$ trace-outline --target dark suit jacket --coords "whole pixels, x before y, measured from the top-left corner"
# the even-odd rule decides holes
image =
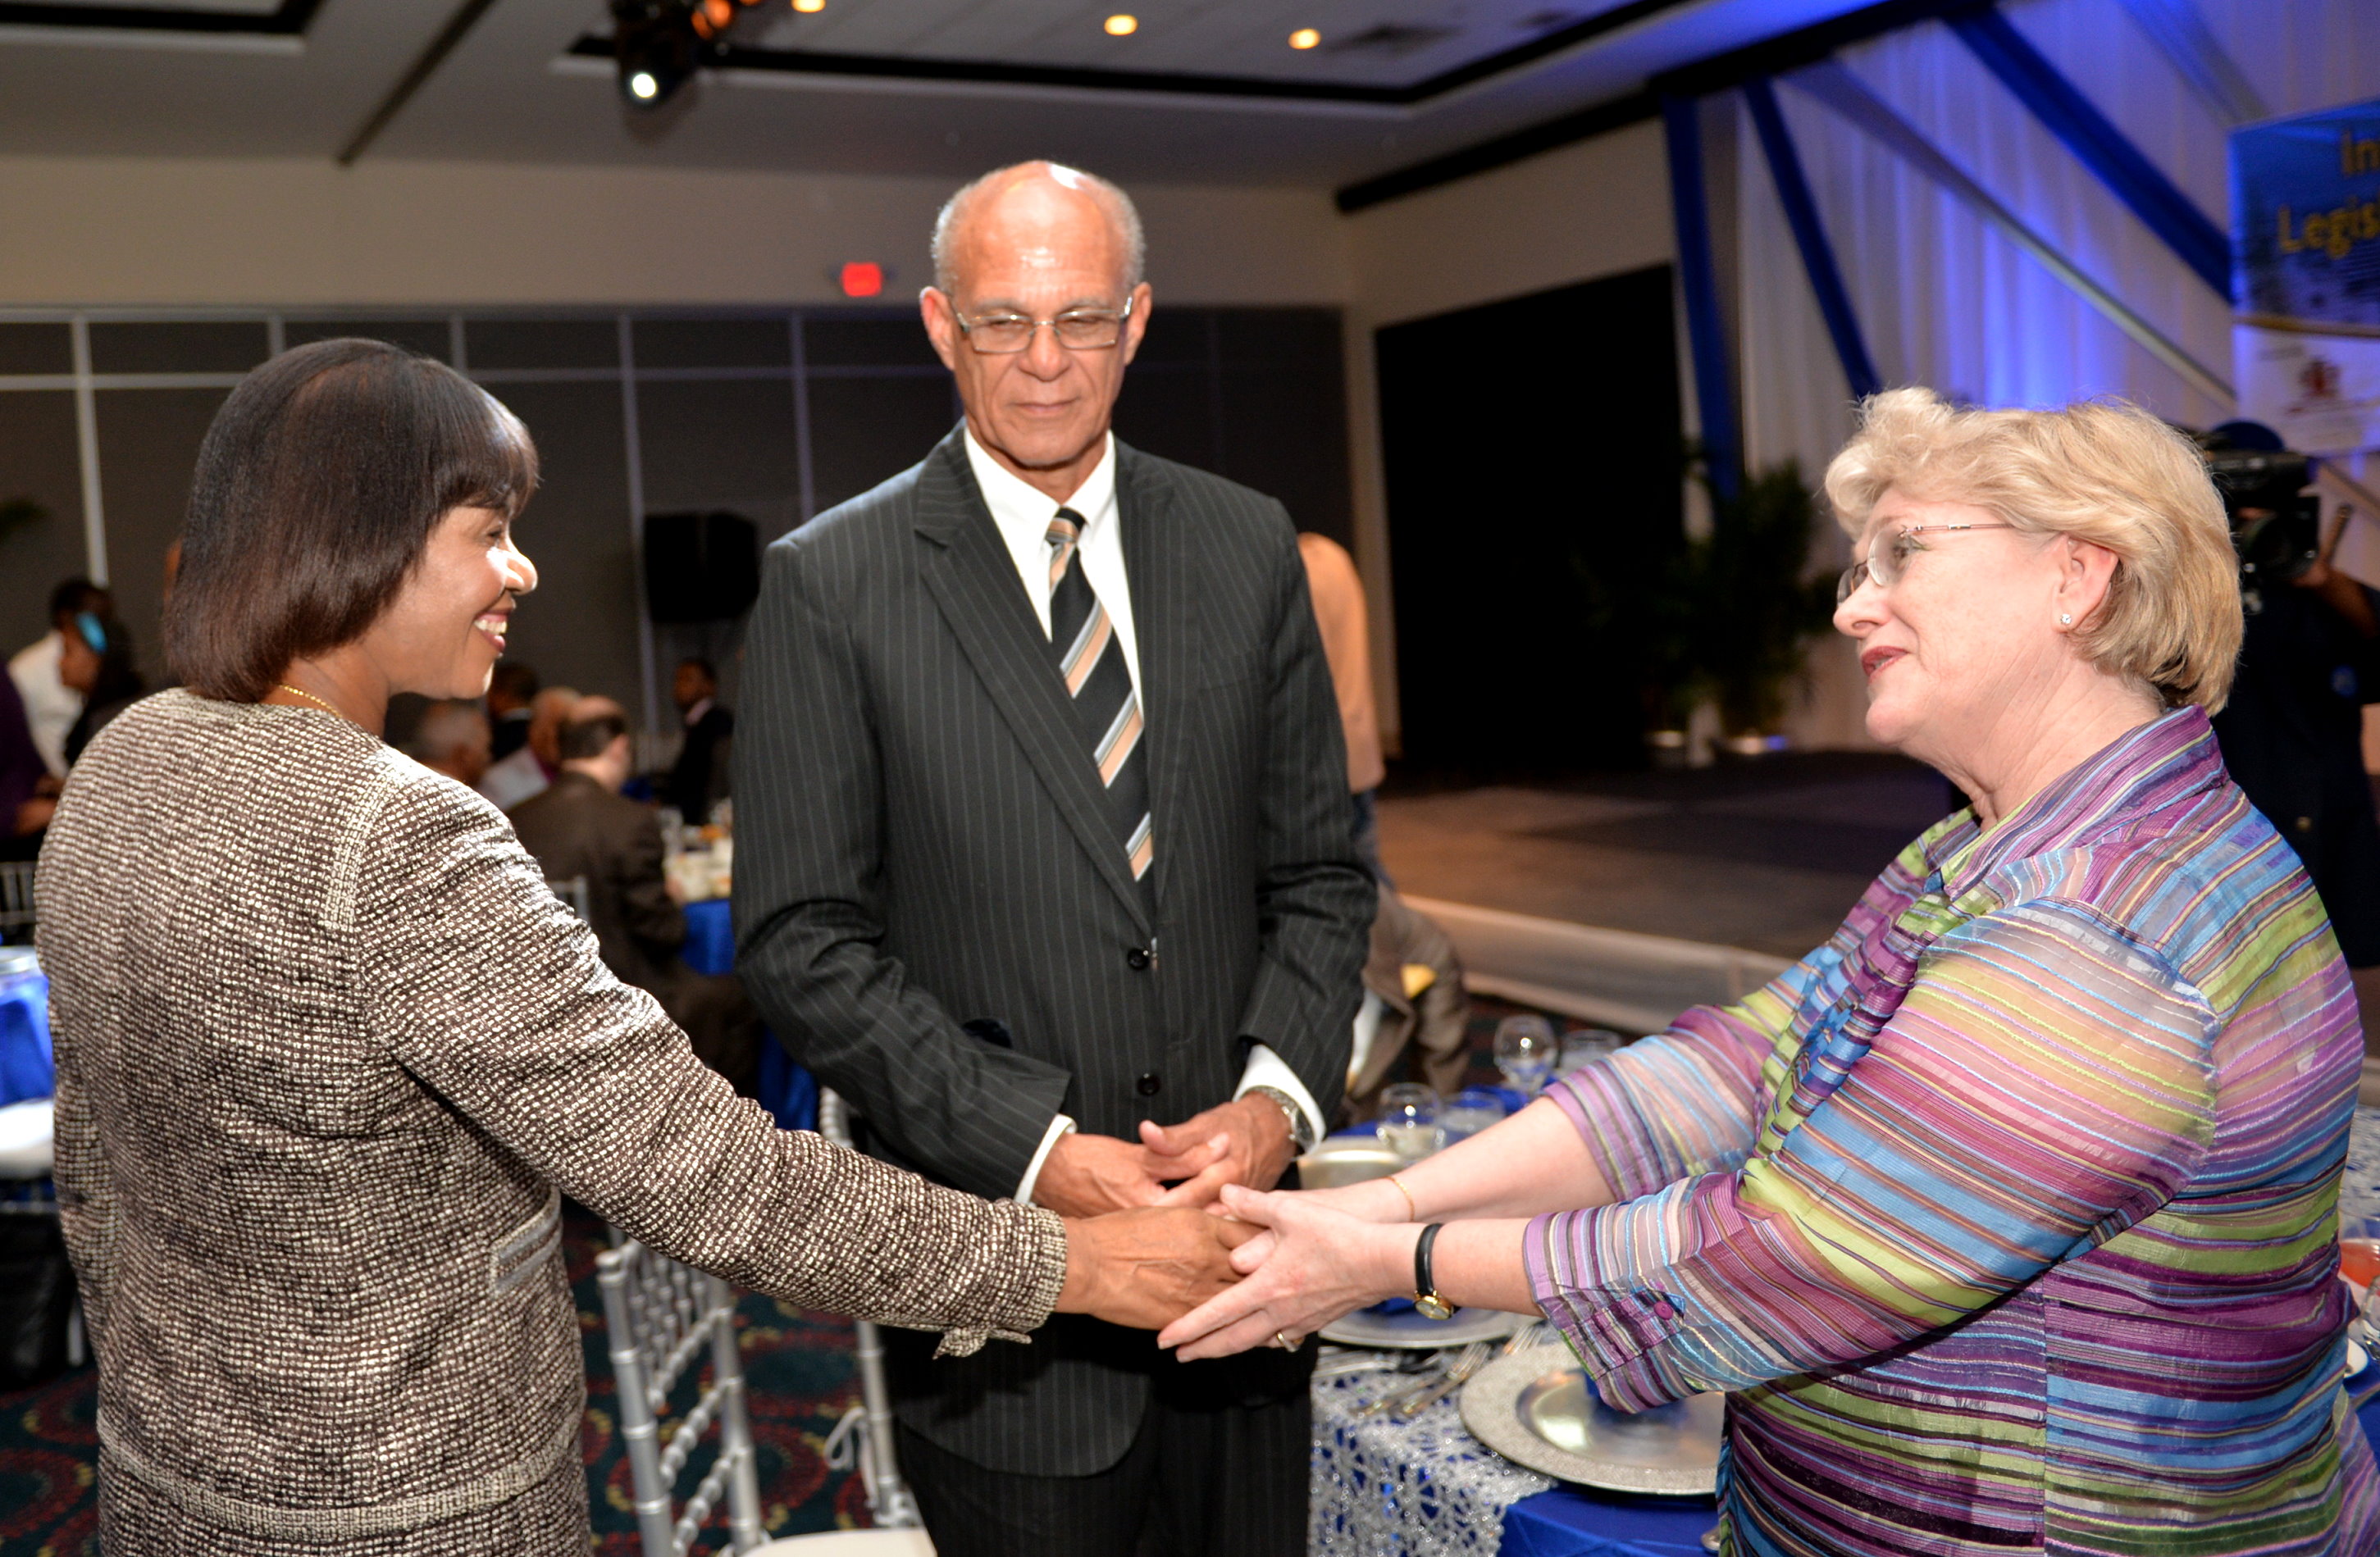
[[[711,805],[727,793],[725,759],[731,752],[735,723],[733,712],[714,703],[696,724],[686,730],[680,754],[668,778],[663,797],[691,825],[701,825]]]
[[[521,803],[509,815],[521,842],[553,879],[586,878],[589,922],[596,933],[604,962],[625,983],[653,991],[674,976],[686,932],[683,911],[666,892],[662,834],[653,810],[609,791],[587,775],[565,770],[549,788]]]
[[[1230,482],[1117,445],[1119,500],[1149,742],[1155,909],[1133,882],[1050,650],[953,432],[920,465],[772,545],[748,641],[736,764],[738,965],[763,1014],[796,1056],[865,1116],[877,1153],[985,1197],[1011,1196],[1055,1112],[1094,1133],[1130,1138],[1142,1117],[1171,1125],[1229,1098],[1256,1040],[1293,1066],[1327,1115],[1338,1105],[1375,896],[1351,845],[1340,721],[1291,524],[1280,504]],[[1304,1383],[1282,1353],[1184,1367],[1159,1355],[1147,1335],[1083,1321],[955,1364],[895,1354],[895,1395],[904,1421],[947,1449],[998,1470],[1085,1475],[1116,1463],[1141,1420],[1151,1384],[1270,1398]]]

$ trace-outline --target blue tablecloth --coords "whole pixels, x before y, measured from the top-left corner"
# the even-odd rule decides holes
[[[680,956],[693,971],[715,976],[733,972],[735,965],[735,945],[731,903],[728,899],[710,899],[685,905],[686,939]]]
[[[759,1100],[783,1129],[816,1129],[819,1091],[814,1076],[792,1060],[771,1033],[764,1032],[759,1048],[758,1083]],[[735,971],[735,945],[730,899],[711,899],[685,905],[686,937],[680,955],[688,967],[703,974],[722,975]]]
[[[51,1038],[47,1018],[48,984],[45,975],[33,967],[0,975],[0,1105],[53,1095],[55,1089]]]
[[[1506,1507],[1498,1557],[1701,1557],[1700,1537],[1716,1523],[1715,1503],[1709,1499],[1676,1500],[1631,1499],[1562,1487],[1521,1500]],[[2380,1388],[2360,1406],[2358,1416],[2367,1437],[2380,1443]]]

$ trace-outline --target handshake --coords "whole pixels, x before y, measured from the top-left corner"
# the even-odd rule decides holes
[[[1242,1279],[1230,1256],[1263,1229],[1211,1211],[1227,1184],[1269,1189],[1286,1168],[1295,1150],[1285,1117],[1278,1106],[1258,1095],[1222,1104],[1169,1129],[1144,1121],[1139,1142],[1079,1133],[1063,1136],[1051,1150],[1035,1184],[1034,1200],[1067,1219],[1068,1261],[1059,1311],[1084,1312],[1128,1327],[1155,1330],[1172,1323]]]
[[[1293,1345],[1338,1314],[1406,1287],[1416,1228],[1378,1225],[1404,1220],[1402,1213],[1338,1189],[1287,1196],[1265,1193],[1285,1170],[1294,1150],[1281,1109],[1260,1096],[1215,1108],[1169,1130],[1144,1123],[1141,1144],[1094,1136],[1065,1136],[1045,1164],[1034,1198],[1067,1218],[1068,1261],[1058,1310],[1087,1313],[1118,1324],[1165,1332],[1159,1340],[1187,1358],[1221,1356],[1258,1345]]]

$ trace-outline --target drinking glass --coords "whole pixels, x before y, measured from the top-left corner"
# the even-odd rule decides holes
[[[2353,1217],[2344,1219],[2339,1245],[2340,1274],[2352,1285],[2369,1290],[2374,1285],[2375,1275],[2380,1275],[2380,1218]]]
[[[1420,1160],[1444,1144],[1439,1097],[1428,1086],[1402,1083],[1388,1087],[1382,1093],[1382,1111],[1375,1131],[1384,1146],[1408,1163]]]
[[[1566,1076],[1586,1065],[1598,1061],[1617,1053],[1625,1042],[1622,1035],[1613,1031],[1601,1029],[1579,1029],[1564,1034],[1560,1042],[1556,1074]]]
[[[1483,1088],[1467,1088],[1447,1100],[1438,1117],[1446,1142],[1450,1145],[1489,1128],[1506,1117],[1505,1106],[1494,1092]]]
[[[1499,1023],[1494,1039],[1494,1060],[1510,1086],[1526,1098],[1536,1095],[1552,1075],[1560,1048],[1551,1024],[1542,1017],[1528,1015],[1508,1017]]]

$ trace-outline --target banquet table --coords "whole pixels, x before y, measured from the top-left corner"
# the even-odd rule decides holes
[[[765,1029],[759,1049],[758,1083],[759,1100],[784,1129],[817,1129],[819,1087],[813,1075],[793,1061],[781,1044]],[[695,972],[716,976],[734,972],[735,945],[730,899],[715,898],[687,903],[684,909],[686,934],[680,957]]]

